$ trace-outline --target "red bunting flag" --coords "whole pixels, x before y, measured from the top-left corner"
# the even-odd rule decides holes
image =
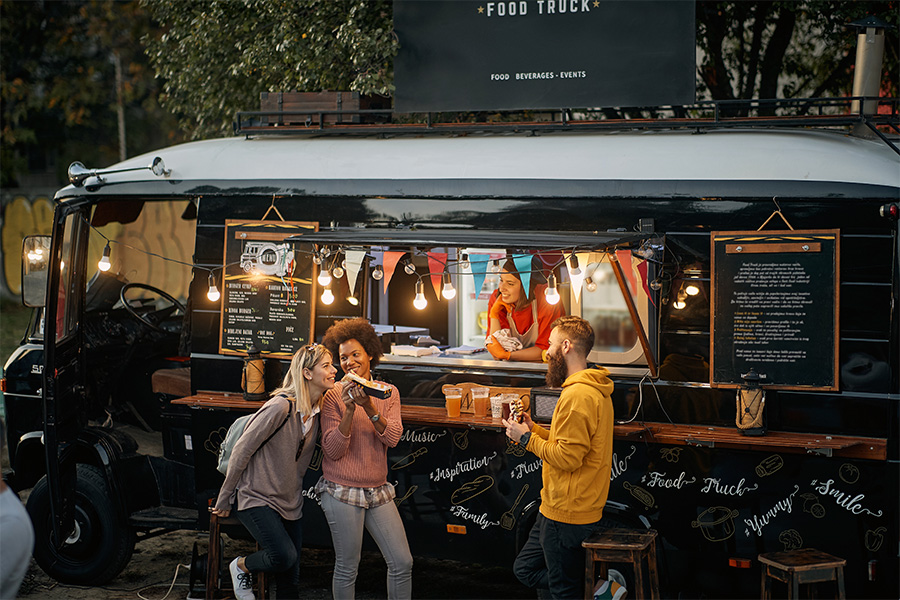
[[[441,292],[443,283],[442,276],[446,268],[448,254],[439,252],[427,252],[426,254],[428,259],[429,271],[431,282],[438,300],[442,298]]]
[[[624,274],[630,284],[630,290],[632,295],[636,297],[637,288],[632,263],[632,255],[630,250],[616,250],[615,253]]]
[[[385,294],[387,292],[388,286],[399,260],[407,253],[396,251],[384,251],[383,266],[384,273],[383,282],[383,288]]]

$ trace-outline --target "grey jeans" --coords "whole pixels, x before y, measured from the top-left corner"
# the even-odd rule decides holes
[[[387,583],[388,599],[402,600],[411,598],[413,560],[409,548],[404,528],[394,501],[369,509],[343,503],[327,493],[322,493],[321,504],[331,531],[336,558],[332,587],[334,600],[354,599],[355,595],[355,586],[361,554],[364,529],[368,531],[377,544],[387,564]]]

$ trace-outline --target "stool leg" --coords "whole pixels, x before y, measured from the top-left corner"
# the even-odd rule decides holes
[[[214,599],[219,588],[218,581],[219,565],[221,558],[219,555],[219,528],[218,517],[211,513],[210,520],[209,540],[208,547],[205,599],[210,600]]]
[[[789,597],[788,595],[789,600],[799,600],[799,579],[797,576],[797,574],[792,572],[790,574],[790,578]]]
[[[635,585],[636,589],[634,598],[646,598],[645,594],[644,577],[641,554],[636,551],[631,551],[631,562],[635,575]]]
[[[593,554],[592,550],[586,548],[585,555],[585,574],[584,583],[585,587],[584,596],[585,600],[592,600],[593,584],[593,575],[594,571]]]
[[[655,544],[655,540],[650,544],[647,557],[650,583],[651,588],[650,593],[651,600],[660,600],[660,595],[658,573],[656,559]]]
[[[836,567],[837,575],[837,580],[838,596],[839,600],[846,600],[844,581],[843,566]]]
[[[765,564],[761,564],[761,596],[762,600],[771,600],[771,579],[768,575],[768,568]]]

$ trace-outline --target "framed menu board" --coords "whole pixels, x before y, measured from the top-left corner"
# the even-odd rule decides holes
[[[765,378],[760,382],[770,388],[838,390],[838,370],[840,234],[838,230],[795,230],[787,232],[712,232],[711,237],[711,385],[734,386],[742,383],[741,375],[753,368]]]
[[[224,269],[220,324],[219,353],[245,355],[251,344],[269,357],[290,358],[295,351],[311,339],[315,305],[313,301],[313,264],[310,255],[295,252],[291,243],[284,241],[287,237],[318,229],[318,223],[311,222],[226,220],[224,252]]]

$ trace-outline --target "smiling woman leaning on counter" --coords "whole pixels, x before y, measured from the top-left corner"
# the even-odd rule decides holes
[[[403,431],[398,390],[390,385],[390,395],[385,399],[369,396],[355,383],[343,382],[337,384],[324,398],[322,412],[323,475],[316,487],[331,531],[336,558],[332,587],[333,597],[339,600],[354,598],[364,528],[369,531],[381,550],[388,567],[388,598],[411,599],[412,559],[401,518],[394,501],[394,486],[387,482],[387,448],[397,446]],[[382,354],[381,345],[373,327],[363,317],[338,321],[326,331],[323,342],[338,357],[342,371],[370,380],[372,367],[376,366]],[[348,384],[354,388],[342,400],[342,390]]]

